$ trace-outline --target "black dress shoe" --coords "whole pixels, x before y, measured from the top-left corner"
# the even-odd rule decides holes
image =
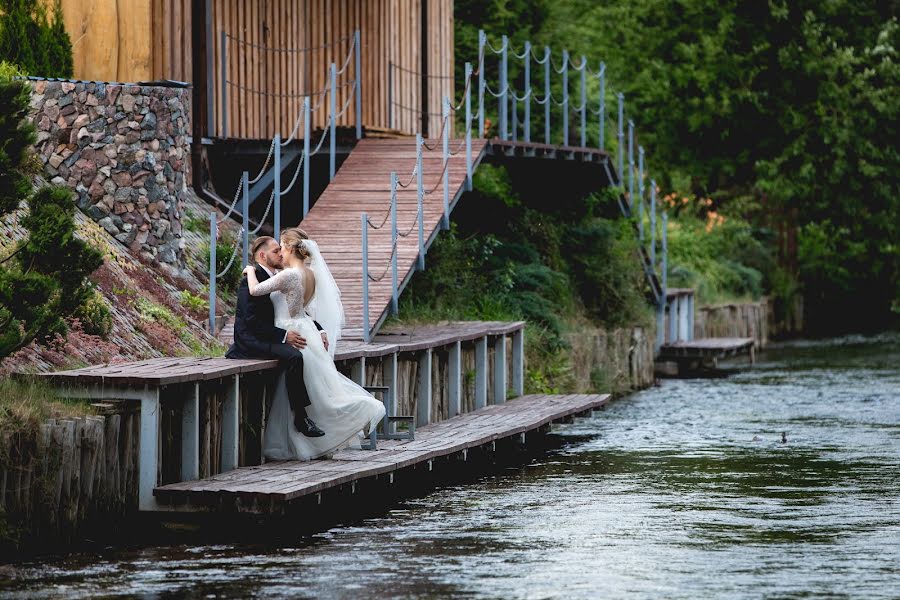
[[[300,433],[308,437],[321,437],[325,435],[325,432],[318,427],[312,419],[307,417],[302,419],[295,419],[295,426]]]

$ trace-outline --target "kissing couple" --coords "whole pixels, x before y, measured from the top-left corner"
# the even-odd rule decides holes
[[[276,359],[281,362],[273,400],[266,424],[263,443],[266,458],[274,460],[309,460],[329,454],[345,446],[364,431],[375,427],[385,414],[384,405],[360,386],[340,373],[334,365],[333,355],[345,321],[339,289],[315,242],[301,228],[290,228],[282,231],[280,243],[268,236],[257,237],[252,246],[252,258],[256,264],[246,268],[238,292],[233,344],[225,355],[229,359]]]

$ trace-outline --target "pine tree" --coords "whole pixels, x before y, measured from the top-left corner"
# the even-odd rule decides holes
[[[52,15],[48,15],[48,11],[40,0],[0,0],[0,59],[17,65],[30,75],[45,77],[56,77],[71,78],[73,74],[73,62],[71,41],[64,27],[60,0],[55,1]]]

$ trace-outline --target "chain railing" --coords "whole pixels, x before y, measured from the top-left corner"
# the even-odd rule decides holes
[[[657,245],[666,235],[657,236],[657,225],[666,220],[659,220],[655,184],[651,184],[650,203],[646,202],[645,178],[647,174],[644,148],[635,144],[636,129],[634,121],[627,118],[624,93],[612,93],[615,99],[614,114],[609,116],[607,69],[603,61],[595,72],[585,56],[574,60],[565,49],[561,54],[561,61],[557,64],[549,47],[544,47],[542,57],[528,41],[520,53],[513,49],[507,37],[503,36],[499,47],[492,46],[484,32],[479,32],[478,45],[479,60],[478,103],[479,130],[484,132],[484,100],[486,93],[498,100],[498,138],[504,141],[532,142],[532,101],[543,108],[543,142],[548,145],[554,144],[554,125],[562,147],[571,146],[570,118],[574,114],[577,121],[577,137],[581,148],[588,148],[593,134],[588,119],[588,112],[596,118],[596,149],[613,157],[617,167],[614,175],[611,164],[604,158],[603,163],[610,184],[620,189],[619,205],[623,215],[634,220],[642,261],[658,310],[666,311],[665,264],[666,252]],[[533,86],[531,61],[543,67],[543,97],[538,97]],[[486,52],[496,57],[498,79],[488,83],[484,65]],[[615,151],[607,148],[607,128],[609,121],[614,121]],[[573,105],[570,99],[571,80],[578,80],[578,105]],[[520,61],[516,80],[510,77],[510,60]],[[589,99],[592,90],[598,90],[596,100]],[[522,82],[523,89],[515,90],[516,81]],[[561,97],[554,94],[554,83],[561,92]],[[650,239],[644,230],[649,219]],[[518,119],[520,104],[523,110],[523,120]],[[508,118],[511,107],[512,119]]]
[[[361,139],[361,90],[360,31],[355,31],[352,35],[337,41],[333,45],[350,40],[351,45],[340,69],[334,62],[329,65],[329,86],[312,95],[303,95],[302,105],[287,140],[282,140],[280,132],[273,135],[264,164],[252,179],[248,171],[242,173],[231,204],[222,218],[217,218],[215,211],[210,214],[209,311],[210,331],[215,332],[216,281],[227,274],[240,252],[243,267],[250,263],[249,246],[250,236],[258,234],[271,214],[274,237],[278,239],[281,229],[282,198],[292,191],[302,171],[302,218],[306,216],[310,208],[310,158],[320,152],[327,139],[329,143],[329,180],[333,180],[336,169],[336,123],[354,102],[356,112],[356,137]],[[231,257],[222,272],[217,272],[216,244],[219,232],[219,225],[235,213],[240,199],[242,227],[233,245]],[[302,149],[289,184],[282,186],[283,152],[302,132]],[[311,114],[327,103],[326,125],[316,145],[312,147]],[[272,187],[265,210],[255,227],[250,226],[250,207],[263,190]],[[236,43],[241,41],[222,32],[221,36],[223,66],[227,60],[225,48],[229,39]],[[350,87],[350,94],[339,110],[337,104],[337,90]],[[223,76],[222,107],[227,106],[227,86],[235,84]],[[338,83],[338,77],[348,72],[351,62],[354,66],[354,79]],[[318,49],[284,49],[270,48],[269,50],[299,52]],[[227,138],[227,112],[223,116],[223,130]]]

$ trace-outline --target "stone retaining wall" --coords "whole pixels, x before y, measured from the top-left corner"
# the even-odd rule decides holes
[[[52,183],[71,187],[76,193],[79,207],[120,242],[149,260],[176,267],[183,264],[182,216],[188,181],[190,90],[182,88],[89,82],[75,82],[34,80],[30,117],[38,130],[37,149],[47,177]]]

